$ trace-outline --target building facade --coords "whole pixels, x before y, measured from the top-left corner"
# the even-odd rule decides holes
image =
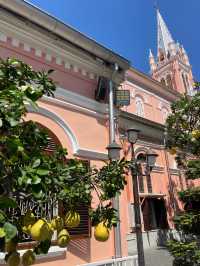
[[[139,177],[139,186],[141,205],[141,213],[144,235],[144,244],[146,248],[162,241],[164,232],[173,227],[172,219],[175,212],[181,207],[176,196],[177,190],[187,187],[184,177],[176,167],[174,156],[168,154],[164,148],[164,124],[167,116],[170,112],[170,104],[179,98],[181,93],[191,94],[193,79],[191,68],[187,55],[183,47],[174,42],[168,29],[159,12],[157,12],[158,24],[158,55],[156,60],[150,52],[150,62],[152,77],[144,74],[129,66],[129,62],[125,59],[104,47],[40,10],[24,1],[18,0],[0,0],[0,58],[14,57],[24,61],[37,70],[46,69],[54,69],[53,78],[57,84],[55,98],[43,97],[40,102],[37,110],[29,109],[29,113],[25,119],[31,119],[49,130],[51,136],[56,136],[56,141],[68,150],[68,156],[90,161],[91,165],[101,166],[108,159],[106,148],[109,142],[108,104],[104,101],[95,101],[95,92],[98,86],[99,77],[103,77],[109,80],[112,79],[116,86],[130,91],[131,101],[129,107],[115,108],[116,134],[117,139],[122,148],[122,156],[130,159],[129,145],[123,135],[130,126],[141,130],[136,147],[136,156],[144,163],[146,150],[150,148],[157,152],[158,158],[151,174],[144,174]],[[54,246],[50,249],[50,254],[37,260],[44,265],[79,265],[115,257],[115,236],[113,230],[108,241],[104,243],[97,242],[93,236],[93,229],[89,228],[88,233],[77,235],[69,244],[67,251]],[[127,185],[120,197],[121,243],[122,257],[136,252],[136,243],[134,231],[134,208],[132,184],[131,176],[127,176]],[[118,63],[119,69],[113,76],[113,63]]]

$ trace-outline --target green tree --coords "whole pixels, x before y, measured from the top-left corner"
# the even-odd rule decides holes
[[[199,86],[198,82],[195,86],[197,93],[192,97],[185,95],[171,106],[172,113],[167,120],[167,146],[174,154],[176,151],[176,159],[178,167],[182,169],[185,174],[186,179],[192,180],[200,178],[200,97]],[[179,231],[180,239],[174,239],[168,242],[169,251],[174,255],[174,265],[179,266],[193,266],[200,265],[200,187],[196,186],[197,187],[191,187],[178,193],[185,209],[174,217],[175,228]]]
[[[96,208],[90,210],[91,219],[94,226],[103,221],[108,229],[116,225],[117,219],[116,211],[112,208],[111,199],[124,188],[126,183],[125,176],[125,169],[128,165],[124,160],[111,162],[106,163],[101,169],[91,168],[79,160],[75,159],[70,159],[66,160],[67,151],[60,147],[52,154],[48,154],[45,150],[48,143],[48,136],[47,132],[32,121],[25,121],[24,118],[28,111],[28,106],[32,106],[37,109],[37,102],[44,94],[52,97],[56,87],[50,75],[54,70],[44,71],[35,71],[28,65],[16,59],[9,59],[5,60],[0,60],[0,247],[1,251],[7,252],[5,258],[10,264],[12,260],[19,261],[19,255],[16,251],[16,245],[21,240],[23,233],[29,234],[37,240],[38,244],[33,251],[27,252],[22,259],[24,266],[29,259],[33,264],[35,254],[47,253],[51,243],[51,239],[53,230],[57,230],[61,235],[58,242],[63,246],[68,242],[69,236],[65,229],[63,229],[64,222],[75,224],[80,221],[80,216],[76,211],[77,205],[84,204],[91,207],[92,195],[95,192],[99,198],[99,204]],[[25,214],[20,208],[18,200],[25,201],[30,199],[34,199],[38,206],[44,206],[45,203],[51,202],[55,207],[59,201],[70,208],[70,212],[67,216],[57,217],[45,217],[45,213],[41,212],[40,217],[36,217],[33,209],[27,210]],[[19,214],[17,218],[14,217],[11,210],[17,210]],[[40,229],[40,235],[37,234]]]

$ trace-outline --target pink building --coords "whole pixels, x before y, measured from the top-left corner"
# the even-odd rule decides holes
[[[117,124],[117,137],[123,148],[122,154],[129,158],[128,144],[122,136],[130,126],[142,130],[137,144],[136,155],[143,161],[148,147],[157,152],[159,156],[151,174],[147,174],[139,178],[139,185],[141,205],[141,212],[144,234],[144,246],[147,248],[163,241],[163,237],[167,236],[167,230],[173,227],[172,219],[175,211],[181,208],[176,196],[176,191],[187,186],[182,174],[176,167],[174,157],[168,154],[164,149],[164,122],[170,110],[170,104],[178,98],[184,92],[191,94],[193,80],[191,68],[187,55],[183,47],[175,43],[158,10],[158,55],[156,60],[150,51],[149,59],[152,73],[151,77],[129,67],[129,62],[123,58],[40,10],[21,0],[1,1],[0,28],[0,58],[14,57],[18,58],[33,66],[34,69],[55,69],[53,77],[57,84],[55,98],[43,97],[39,104],[39,110],[31,109],[26,119],[32,119],[48,129],[50,133],[50,148],[56,141],[69,151],[69,156],[91,161],[91,165],[102,165],[104,160],[107,160],[107,152],[106,148],[109,142],[108,111],[108,104],[104,100],[100,102],[95,100],[95,90],[97,89],[99,77],[112,78],[117,88],[120,84],[125,89],[130,91],[131,103],[128,107],[120,109],[116,108],[115,113]],[[115,255],[114,232],[106,243],[97,242],[93,237],[93,230],[86,221],[87,229],[83,226],[71,242],[67,250],[53,246],[49,254],[37,259],[44,265],[67,265],[74,266],[111,258]],[[134,231],[134,216],[132,182],[131,177],[127,177],[128,184],[120,197],[121,240],[122,257],[136,252],[136,243]],[[120,68],[113,76],[113,63],[117,63]]]

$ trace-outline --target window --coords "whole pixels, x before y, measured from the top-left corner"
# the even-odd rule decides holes
[[[138,97],[137,96],[135,102],[136,100],[136,114],[139,116],[144,117],[144,107],[142,98]]]
[[[140,153],[137,155],[137,159],[140,163],[140,172],[139,170],[140,174],[138,175],[139,191],[140,193],[144,193],[145,192],[144,185],[144,177],[146,180],[147,188],[147,192],[150,193],[154,192],[153,191],[152,186],[152,182],[150,172],[145,170],[146,168],[146,154],[144,153]]]
[[[140,193],[144,193],[144,182],[143,169],[142,164],[146,163],[146,155],[144,153],[140,153],[137,155],[137,159],[140,163],[140,169],[138,177],[138,181],[139,191]]]
[[[170,74],[168,74],[166,78],[167,84],[168,87],[172,89],[173,88],[172,79]]]
[[[185,76],[186,75],[182,74],[182,78],[185,90],[186,94],[187,92],[187,86]]]
[[[166,86],[166,83],[164,78],[163,78],[160,80],[161,84]]]
[[[55,199],[52,198],[51,202],[45,203],[41,205],[38,205],[38,202],[34,201],[33,198],[29,198],[25,200],[16,199],[20,207],[15,209],[8,209],[9,213],[13,216],[13,221],[17,221],[18,217],[26,213],[27,210],[29,209],[33,210],[36,217],[40,218],[42,212],[46,219],[51,219],[55,216],[59,215],[61,216],[66,213],[70,209],[66,206],[64,206],[62,202],[58,202],[55,207]],[[73,237],[79,238],[84,237],[90,237],[90,229],[89,210],[88,206],[86,206],[80,203],[76,210],[80,215],[81,222],[79,226],[68,231],[73,239]],[[57,146],[61,145],[57,137],[50,131],[42,126],[43,125],[38,124],[40,128],[44,128],[48,134],[48,143],[44,150],[46,154],[51,154],[55,151]],[[19,236],[21,242],[20,246],[24,247],[25,243],[31,243],[32,241],[30,235],[24,233]],[[84,160],[83,163],[89,166],[89,161]],[[67,159],[63,159],[67,162]],[[52,239],[52,240],[54,244],[54,239]]]

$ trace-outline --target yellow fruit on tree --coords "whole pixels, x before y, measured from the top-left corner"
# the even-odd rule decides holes
[[[77,227],[80,223],[80,216],[78,212],[74,211],[71,210],[70,212],[69,210],[65,216],[65,225],[70,228],[72,228]]]
[[[51,239],[52,235],[52,233],[49,227],[49,226],[45,220],[41,219],[39,219],[31,228],[31,235],[32,239],[36,240],[37,241],[43,241],[49,239]]]
[[[192,133],[192,137],[194,137],[196,139],[200,138],[200,130],[193,130]]]
[[[96,227],[95,225],[94,236],[97,241],[104,242],[108,240],[109,236],[109,230],[105,223],[106,222],[100,222]]]
[[[58,237],[57,243],[59,247],[63,247],[63,248],[67,246],[70,240],[70,236],[67,230],[65,229],[63,229],[59,232]]]
[[[20,263],[20,254],[16,252],[13,252],[13,254],[12,252],[8,258],[7,263],[8,266],[18,266]]]
[[[30,234],[31,232],[32,225],[30,224],[31,225],[24,226],[22,227],[22,231],[27,234]]]
[[[58,231],[62,230],[64,226],[64,222],[62,218],[59,216],[55,217],[54,217],[51,222],[51,225],[54,230],[58,230]]]
[[[23,217],[22,222],[24,226],[34,225],[32,224],[34,224],[36,220],[35,215],[30,211],[32,210],[28,210],[24,216]]]
[[[9,253],[16,251],[17,243],[12,240],[11,240],[5,243],[5,251]]]
[[[35,260],[35,256],[32,250],[28,250],[23,254],[22,259],[22,265],[25,266],[29,266],[34,264]]]

